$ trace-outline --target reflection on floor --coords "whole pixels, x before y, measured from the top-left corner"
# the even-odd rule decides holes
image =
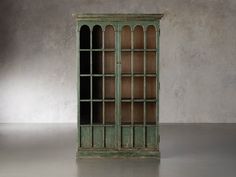
[[[122,159],[84,159],[76,162],[75,158],[76,148],[76,124],[0,124],[0,177],[159,177],[220,177],[224,176],[229,177],[235,177],[236,173],[236,124],[169,124],[161,125],[161,160],[147,159],[138,159],[134,160]]]

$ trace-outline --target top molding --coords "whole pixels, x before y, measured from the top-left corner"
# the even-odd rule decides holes
[[[72,15],[76,20],[81,21],[79,20],[88,21],[132,21],[136,20],[143,21],[147,21],[160,20],[163,16],[163,14],[74,14]]]

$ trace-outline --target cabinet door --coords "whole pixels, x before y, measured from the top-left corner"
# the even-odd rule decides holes
[[[120,29],[120,37],[121,41],[119,49],[120,55],[121,67],[119,71],[120,81],[121,79],[120,98],[120,113],[119,115],[120,125],[118,133],[121,148],[156,148],[159,140],[158,125],[158,95],[159,91],[158,87],[159,83],[158,76],[158,45],[157,24],[144,22],[133,22],[130,24],[126,23],[122,23],[119,25]]]
[[[78,101],[79,99],[78,116],[79,142],[79,147],[84,148],[115,148],[117,145],[117,137],[116,114],[116,62],[116,23],[111,23],[101,22],[98,24],[94,24],[94,22],[85,22],[87,23],[80,22],[78,25],[77,39],[78,57]]]

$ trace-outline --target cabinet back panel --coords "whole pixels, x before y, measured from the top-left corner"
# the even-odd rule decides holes
[[[105,77],[105,82],[104,80],[105,84],[105,100],[106,98],[110,99],[108,98],[113,98],[114,100],[115,96],[115,78],[113,77]]]
[[[121,86],[121,97],[124,98],[131,98],[131,78],[129,77],[122,77]]]
[[[154,26],[152,25],[151,25],[147,27],[146,33],[147,39],[147,44],[146,42],[147,46],[147,49],[155,49],[156,47],[156,31]]]
[[[106,26],[104,34],[104,45],[105,49],[114,49],[115,47],[115,33],[114,29],[112,25],[107,25],[109,26]]]
[[[121,62],[122,66],[121,64],[122,69],[122,73],[131,73],[131,53],[129,52],[122,52],[121,55]]]
[[[144,110],[143,103],[134,103],[134,109],[133,107],[134,113],[133,111],[134,119],[134,123],[138,124],[142,124],[144,119],[143,118]]]
[[[113,52],[105,52],[104,61],[105,69],[104,67],[105,73],[115,73],[115,53]]]
[[[108,124],[114,124],[115,122],[115,103],[106,102],[105,105],[105,123]]]
[[[92,48],[95,49],[101,49],[102,47],[102,29],[99,25],[95,25],[93,28],[92,35]]]
[[[93,63],[92,68],[93,68],[92,73],[95,74],[102,74],[102,52],[98,51],[93,51],[92,54],[92,65]],[[89,62],[89,59],[88,60]]]
[[[121,109],[121,123],[124,124],[130,124],[131,122],[131,103],[122,103],[121,106],[122,106]]]
[[[102,124],[103,120],[102,104],[103,103],[98,102],[94,102],[93,105],[93,123],[96,124]]]
[[[143,73],[144,71],[144,52],[134,52],[134,62],[133,64],[134,70],[133,69],[134,73]]]
[[[156,103],[146,103],[146,123],[148,124],[152,124],[156,123]]]
[[[129,26],[125,26],[122,28],[121,37],[121,48],[124,49],[130,49],[131,47],[131,28]]]
[[[90,72],[90,52],[85,51],[81,51],[80,54],[80,74],[89,74]]]
[[[146,72],[150,74],[155,74],[156,72],[156,52],[146,52]]]
[[[147,77],[146,80],[146,98],[155,99],[156,97],[156,78],[154,77]]]
[[[83,49],[89,49],[90,47],[90,30],[88,26],[87,25],[83,25],[80,30],[80,48]]]
[[[137,49],[143,49],[144,47],[144,36],[143,27],[139,25],[135,27],[134,32],[134,48]]]

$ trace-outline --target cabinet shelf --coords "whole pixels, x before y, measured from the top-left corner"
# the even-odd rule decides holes
[[[113,52],[116,50],[114,49],[79,49],[80,52],[90,52],[94,51],[97,52],[95,51],[100,52],[104,52],[102,51],[107,52]]]
[[[115,74],[80,74],[80,77],[91,77],[89,76],[96,77],[104,77],[102,76],[107,77],[115,77]]]
[[[121,49],[121,52],[157,52],[160,50],[158,49]]]
[[[88,99],[82,99],[79,101],[84,102],[104,102],[102,101],[107,102],[115,102],[115,99],[90,99],[92,100]]]
[[[156,99],[121,99],[122,102],[138,102],[142,103],[147,102],[155,102],[153,103],[160,101]]]
[[[158,77],[158,73],[148,74],[134,73],[133,74],[127,73],[121,73],[121,76],[126,77],[133,77],[131,76],[136,77]]]

